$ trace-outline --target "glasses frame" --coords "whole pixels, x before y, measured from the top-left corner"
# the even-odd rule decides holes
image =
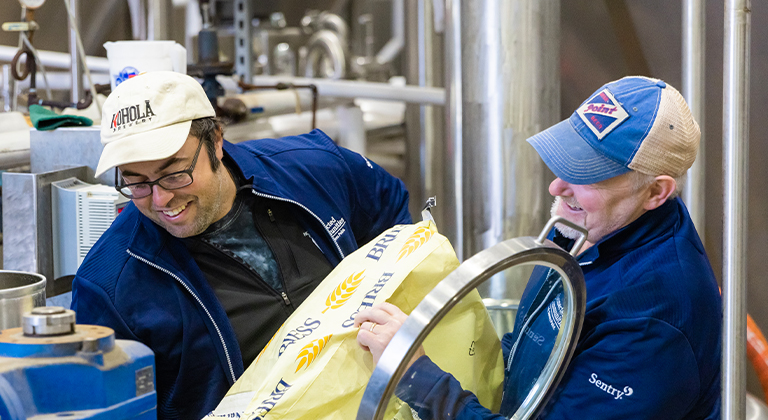
[[[186,170],[179,171],[164,175],[153,181],[149,181],[125,184],[119,183],[120,179],[125,180],[119,174],[119,169],[115,167],[115,189],[122,195],[130,199],[139,199],[148,197],[153,194],[153,186],[157,185],[167,191],[179,189],[191,185],[194,181],[193,172],[201,150],[204,141],[200,140],[196,151],[190,166]],[[188,174],[190,178],[190,182],[181,186],[170,188],[165,187],[161,183],[163,180],[173,176],[176,176],[183,173]],[[137,185],[145,185],[149,186],[149,192],[147,195],[139,196],[125,194],[122,189]]]

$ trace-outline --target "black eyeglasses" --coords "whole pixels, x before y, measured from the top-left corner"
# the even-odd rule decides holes
[[[138,199],[146,197],[152,194],[153,186],[157,185],[166,190],[171,190],[183,188],[193,183],[193,177],[192,175],[203,143],[201,139],[192,162],[189,168],[185,170],[165,175],[154,181],[148,182],[142,182],[127,184],[119,184],[118,169],[115,170],[115,189],[124,196],[130,199]]]

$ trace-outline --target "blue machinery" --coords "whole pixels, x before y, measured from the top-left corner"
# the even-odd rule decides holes
[[[154,375],[154,356],[150,349],[141,343],[124,340],[115,340],[113,329],[89,325],[75,325],[75,312],[57,307],[39,307],[24,316],[22,327],[0,331],[0,420],[16,420],[54,418],[81,419],[156,419],[156,397]]]

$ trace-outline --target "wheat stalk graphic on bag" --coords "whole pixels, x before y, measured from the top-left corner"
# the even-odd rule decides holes
[[[307,368],[314,361],[333,335],[333,333],[322,338],[318,339],[312,341],[301,349],[298,356],[296,360],[300,360],[299,364],[295,372],[296,373],[306,364]]]
[[[336,309],[344,305],[349,300],[364,278],[363,274],[365,270],[358,273],[350,275],[347,279],[341,282],[328,296],[326,300],[326,308],[321,312],[324,313],[329,309]]]
[[[432,235],[432,231],[426,227],[419,227],[411,236],[405,243],[399,253],[398,260],[398,263],[402,258],[406,257],[412,253],[422,245],[428,241]]]

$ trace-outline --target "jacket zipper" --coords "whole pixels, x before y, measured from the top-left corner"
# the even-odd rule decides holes
[[[257,196],[281,201],[291,203],[300,207],[306,211],[316,219],[322,225],[324,229],[332,240],[334,244],[342,259],[345,257],[345,256],[336,240],[327,228],[322,220],[314,213],[302,204],[296,201],[280,197],[270,195],[259,192],[252,188],[252,193]]]
[[[170,271],[135,254],[128,249],[127,253],[133,257],[171,276],[178,282],[191,294],[204,310],[214,326],[222,344],[230,371],[232,377],[233,383],[237,381],[228,350],[222,334],[217,324],[210,313],[201,300],[191,289],[188,285],[187,285],[176,275]]]
[[[282,283],[283,289],[280,294],[286,306],[291,307],[291,302],[286,292],[288,286],[286,285],[282,275],[283,270],[280,269],[280,277]],[[271,209],[272,208],[267,208],[267,214],[269,219],[271,223],[275,223],[276,219]],[[265,238],[265,241],[270,248],[272,252],[275,256],[275,260],[279,269],[280,265],[279,260],[278,260],[274,251],[270,245]],[[257,228],[258,230],[258,223]]]

